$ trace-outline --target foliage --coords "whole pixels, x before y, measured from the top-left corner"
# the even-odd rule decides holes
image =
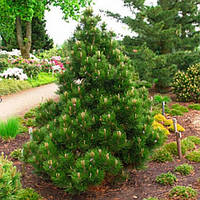
[[[27,80],[29,84],[33,87],[37,87],[43,85],[55,82],[57,80],[56,75],[53,75],[45,72],[41,72],[37,75],[39,76],[35,79],[30,79],[30,78]]]
[[[195,149],[195,144],[192,140],[187,137],[188,138],[184,138],[181,142],[181,145],[185,147],[184,148],[187,150],[185,151],[189,151]]]
[[[188,108],[179,104],[174,104],[170,107],[172,108],[166,107],[166,113],[171,114],[169,115],[176,116],[181,115],[181,116],[185,113],[189,112]]]
[[[196,136],[188,136],[187,139],[191,141],[196,145],[199,145],[200,143],[200,137]]]
[[[190,161],[196,162],[200,162],[200,151],[191,151],[193,152],[189,152],[186,156],[186,160],[187,159]]]
[[[164,149],[165,149],[171,154],[175,156],[177,156],[178,155],[177,146],[176,142],[172,142],[164,145]],[[184,145],[181,146],[182,154],[184,155],[186,153],[186,149]]]
[[[71,17],[74,19],[78,19],[81,8],[86,6],[90,4],[91,0],[64,1],[56,0],[45,1],[25,0],[22,5],[21,0],[16,0],[14,1],[10,0],[6,1],[2,0],[4,1],[0,1],[0,7],[1,11],[0,16],[0,25],[1,35],[7,36],[3,38],[7,41],[11,38],[13,38],[14,32],[15,34],[14,28],[16,24],[17,38],[20,50],[21,50],[22,56],[28,58],[30,53],[31,45],[31,24],[33,20],[33,17],[39,17],[41,20],[44,16],[45,10],[48,10],[50,5],[60,7],[64,14],[65,19]],[[25,25],[23,28],[23,21]],[[21,30],[24,28],[26,31]]]
[[[170,172],[166,173],[163,173],[157,176],[156,178],[156,182],[162,185],[173,185],[177,180],[176,176],[174,175]]]
[[[24,119],[31,118],[35,117],[36,113],[36,109],[30,109],[29,111],[25,113],[24,118]]]
[[[37,78],[38,74],[40,73],[41,69],[39,66],[32,64],[22,63],[24,64],[22,64],[18,67],[22,68],[24,73],[30,78]]]
[[[168,103],[171,102],[171,98],[167,96],[155,95],[154,94],[153,100],[154,104],[162,104],[162,102]]]
[[[7,58],[0,58],[0,73],[1,73],[8,68],[11,67],[11,63],[9,62]]]
[[[161,132],[152,129],[153,118],[150,111],[151,103],[148,97],[148,91],[144,88],[136,89],[134,80],[139,80],[130,61],[118,48],[118,42],[113,39],[114,33],[106,31],[106,24],[99,25],[100,17],[93,17],[90,7],[84,13],[80,23],[75,33],[71,53],[70,64],[64,73],[59,76],[59,89],[60,99],[58,103],[48,101],[37,110],[36,121],[39,127],[32,133],[33,139],[24,146],[24,159],[33,165],[35,169],[38,173],[47,175],[56,185],[71,193],[79,193],[85,191],[89,186],[94,185],[101,184],[105,178],[108,181],[120,178],[123,174],[123,167],[129,165],[136,167],[141,166],[148,158],[154,148],[162,144],[164,136]]]
[[[27,89],[31,88],[31,85],[26,81],[14,80],[10,79],[7,79],[0,81],[0,93],[1,95],[5,95],[14,93]]]
[[[17,171],[15,166],[14,168],[11,162],[10,162],[2,155],[0,158],[0,169],[1,173],[0,190],[0,199],[4,199],[6,200],[10,199],[14,199],[14,198],[18,191],[21,187],[20,179],[20,175]]]
[[[34,190],[29,188],[23,189],[22,189],[20,181],[20,173],[16,171],[18,170],[11,164],[13,163],[9,161],[2,155],[0,158],[0,169],[1,173],[0,190],[0,199],[5,200],[13,200],[11,199],[23,200],[27,199],[34,200],[42,200],[42,199]]]
[[[174,187],[170,190],[169,197],[176,198],[178,200],[189,200],[196,199],[197,195],[197,191],[195,190],[191,187],[180,186],[176,186]]]
[[[20,127],[19,120],[16,118],[9,118],[6,122],[2,121],[0,121],[0,137],[1,137],[6,140],[15,138],[19,132],[19,125]]]
[[[178,172],[182,175],[187,175],[191,174],[194,170],[193,166],[186,163],[181,165],[180,165],[175,168],[175,172]]]
[[[152,160],[156,162],[162,162],[173,161],[173,157],[172,156],[167,149],[163,148],[161,148],[157,150],[153,153],[152,158]]]
[[[173,91],[176,96],[177,100],[182,101],[187,101],[185,102],[192,101],[198,102],[200,99],[200,91],[199,89],[200,85],[200,80],[199,82],[200,76],[200,63],[199,63],[189,67],[186,72],[184,72],[178,71],[175,75],[172,86],[173,86]]]
[[[157,129],[161,131],[166,135],[169,135],[170,133],[168,129],[166,128],[160,123],[156,121],[154,121],[152,125],[154,130],[158,130]]]
[[[19,160],[23,157],[22,153],[22,149],[21,148],[17,148],[19,149],[16,149],[10,153],[10,157],[14,159]]]
[[[43,18],[41,19],[37,17],[33,17],[32,20],[32,45],[31,50],[36,50],[43,49],[47,50],[53,48],[53,41],[46,32],[46,20]],[[4,33],[0,33],[1,36],[3,41],[2,46],[3,46],[9,51],[13,49],[18,49],[18,47],[16,35],[16,28],[15,26],[13,35],[7,42],[6,39],[6,35]],[[22,27],[23,35],[25,35],[26,22],[22,22]]]
[[[189,109],[196,110],[200,110],[200,104],[190,104],[188,107]]]

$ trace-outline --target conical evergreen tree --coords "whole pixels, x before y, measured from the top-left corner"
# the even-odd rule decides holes
[[[27,144],[24,148],[24,153],[25,159],[33,165],[38,172],[47,174],[54,183],[70,192],[85,191],[91,185],[100,184],[107,177],[116,177],[122,173],[122,166],[132,165],[133,166],[140,166],[147,159],[149,154],[154,147],[161,143],[163,134],[152,130],[152,118],[150,110],[151,103],[148,98],[148,94],[145,88],[135,89],[135,81],[137,78],[130,60],[118,48],[117,42],[112,39],[113,33],[107,32],[105,24],[99,26],[100,17],[93,17],[91,9],[87,9],[84,13],[80,25],[77,29],[74,36],[74,42],[72,46],[70,67],[66,71],[60,78],[60,101],[56,103],[49,102],[40,108],[40,113],[37,120],[41,128],[36,130],[32,136],[32,141]]]

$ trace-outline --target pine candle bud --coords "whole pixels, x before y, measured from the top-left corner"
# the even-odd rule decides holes
[[[120,138],[122,134],[121,131],[117,131],[117,134]]]
[[[64,96],[68,97],[66,96],[68,96],[68,92],[66,90],[64,93]]]
[[[92,121],[95,122],[95,117],[93,115]]]
[[[48,143],[44,143],[45,147],[48,148]]]
[[[80,94],[80,86],[78,86],[78,91]]]
[[[97,176],[99,174],[99,170],[97,168],[96,174],[97,172]]]
[[[116,158],[115,160],[115,165],[119,164],[118,163],[118,160]]]
[[[49,134],[50,136],[51,139],[53,136],[53,134],[52,133]]]
[[[66,158],[68,158],[68,154],[65,153],[64,156]]]
[[[78,171],[77,175],[80,180],[80,173]]]
[[[86,114],[87,113],[83,112],[81,114],[82,119],[84,119]]]
[[[93,45],[91,45],[91,52],[93,49]]]
[[[108,100],[107,98],[104,98],[104,102],[105,104],[109,101]]]
[[[66,120],[66,115],[64,115],[63,118],[63,120]]]
[[[95,155],[96,154],[92,151],[90,154],[91,157],[94,157]]]
[[[80,52],[80,56],[82,59],[82,52]]]
[[[80,41],[76,41],[76,43],[78,46],[81,42]]]
[[[56,119],[54,119],[55,124],[56,123]]]
[[[74,51],[71,51],[71,54],[74,55]]]
[[[101,149],[98,150],[99,154],[100,155],[101,155],[102,151]]]
[[[50,126],[50,125],[48,123],[47,128],[48,130]]]
[[[100,77],[101,72],[100,74],[100,70],[98,70],[98,74]]]
[[[97,54],[99,58],[100,56],[100,51],[97,51]]]
[[[72,102],[75,107],[77,100],[76,98],[72,98]]]
[[[59,177],[60,175],[60,173],[56,173],[56,177]]]
[[[136,99],[133,99],[132,102],[133,103],[135,104],[137,101]]]
[[[106,159],[109,160],[109,153],[106,154]]]
[[[109,120],[111,117],[111,115],[109,113],[108,116]]]
[[[81,164],[83,167],[84,169],[85,165],[85,160],[81,160]]]
[[[49,160],[48,163],[50,165],[54,164],[53,163],[52,160]]]

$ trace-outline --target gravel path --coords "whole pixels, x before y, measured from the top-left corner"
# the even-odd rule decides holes
[[[32,88],[25,91],[19,92],[19,93],[6,96],[3,97],[3,101],[0,104],[0,120],[5,120],[13,116],[23,116],[27,111],[43,102],[48,99],[53,98],[51,99],[56,99],[59,97],[55,93],[59,87],[54,83],[46,85],[35,88]]]

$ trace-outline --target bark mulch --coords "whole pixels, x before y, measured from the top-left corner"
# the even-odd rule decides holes
[[[145,169],[141,170],[129,170],[130,174],[127,181],[114,186],[105,183],[100,186],[91,188],[85,193],[79,196],[72,197],[63,191],[63,190],[56,187],[49,181],[35,174],[34,174],[32,166],[28,165],[24,166],[21,161],[11,159],[9,155],[14,149],[21,148],[23,144],[29,140],[29,136],[26,132],[25,134],[18,135],[15,140],[7,141],[0,140],[0,152],[4,152],[4,154],[8,156],[8,159],[13,161],[14,164],[22,174],[21,180],[23,187],[31,187],[35,189],[45,200],[68,200],[72,199],[79,200],[133,200],[131,199],[143,200],[143,198],[152,197],[156,197],[160,199],[169,199],[168,194],[170,190],[173,186],[162,186],[154,182],[156,177],[156,176],[162,173],[173,172],[175,166],[179,165],[183,163],[188,163],[193,165],[195,171],[192,175],[182,176],[176,173],[178,180],[175,185],[191,186],[198,191],[200,191],[200,185],[197,180],[200,178],[200,163],[193,163],[186,160],[185,158],[181,161],[176,158],[173,162],[161,163],[149,162]],[[177,117],[178,122],[187,130],[183,134],[183,138],[192,135],[200,136],[200,111],[191,111],[183,116]],[[171,141],[175,141],[175,136],[172,132],[168,140]],[[199,194],[197,199],[200,199],[200,193]]]

